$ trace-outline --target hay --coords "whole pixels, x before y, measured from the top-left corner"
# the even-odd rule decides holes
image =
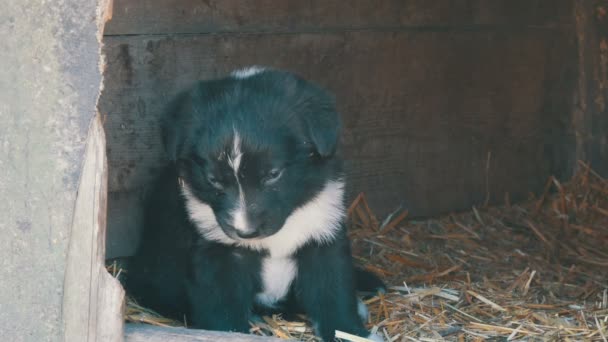
[[[608,183],[585,164],[580,162],[579,172],[567,183],[562,184],[551,176],[542,195],[520,204],[507,203],[499,207],[474,208],[469,212],[449,215],[427,220],[406,220],[407,212],[398,210],[381,222],[372,213],[363,194],[359,195],[348,210],[353,252],[357,263],[382,277],[389,286],[389,292],[366,299],[370,311],[369,328],[389,341],[479,341],[488,339],[513,340],[535,340],[608,341]],[[301,322],[288,322],[277,315],[252,324],[253,334],[311,341],[318,341],[303,316]],[[125,320],[160,325],[181,325],[177,322],[169,322],[129,301]]]

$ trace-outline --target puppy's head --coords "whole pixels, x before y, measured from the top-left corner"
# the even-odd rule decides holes
[[[176,165],[191,217],[207,238],[229,243],[264,239],[274,235],[282,229],[294,212],[318,198],[331,182],[336,182],[341,176],[341,164],[335,153],[340,131],[340,122],[332,97],[322,89],[288,72],[260,69],[237,71],[227,78],[202,82],[176,98],[163,121],[163,138],[169,157]],[[342,201],[341,183],[337,200]]]

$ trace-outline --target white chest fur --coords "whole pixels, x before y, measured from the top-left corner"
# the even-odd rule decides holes
[[[324,188],[310,201],[292,212],[281,229],[273,235],[262,239],[242,240],[235,240],[227,236],[219,226],[213,210],[209,205],[198,200],[192,193],[187,183],[183,183],[182,191],[190,218],[195,223],[198,230],[206,239],[219,242],[228,245],[235,245],[256,250],[265,250],[277,257],[293,255],[296,250],[306,243],[312,240],[322,243],[332,241],[339,230],[345,214],[344,201],[344,180],[331,180],[326,183]]]
[[[256,299],[258,303],[271,308],[277,302],[282,299],[287,295],[290,286],[297,273],[297,264],[291,257],[274,257],[270,256],[263,259],[262,266],[262,272],[261,276],[262,282],[262,291],[256,295]]]

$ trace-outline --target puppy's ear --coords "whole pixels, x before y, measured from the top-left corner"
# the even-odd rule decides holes
[[[179,94],[169,103],[163,116],[161,122],[162,139],[168,159],[173,162],[177,162],[190,156],[195,145],[203,139],[209,138],[205,133],[208,127],[207,122],[213,122],[217,117],[217,111],[214,109],[218,101],[226,92],[226,86],[231,82],[225,78],[220,80],[200,81],[186,91]],[[211,144],[203,144],[202,147],[206,146]]]
[[[312,90],[312,96],[308,101],[307,109],[303,115],[303,119],[308,135],[315,147],[318,154],[322,157],[331,157],[336,151],[338,145],[341,129],[341,123],[340,118],[336,110],[335,101],[332,95],[325,91],[317,88]]]

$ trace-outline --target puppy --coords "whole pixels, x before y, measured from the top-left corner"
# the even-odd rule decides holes
[[[334,339],[335,329],[381,341],[365,329],[362,320],[367,318],[365,306],[355,297],[356,283],[367,284],[360,290],[374,290],[383,286],[379,279],[353,267],[349,241],[345,230],[344,179],[341,160],[336,154],[340,130],[340,122],[332,97],[322,89],[288,72],[255,67],[237,71],[225,78],[201,82],[179,96],[171,103],[162,123],[163,141],[171,164],[157,182],[148,202],[142,241],[128,271],[127,291],[142,304],[170,317],[186,321],[190,327],[214,330],[248,332],[254,314],[277,312],[288,314],[304,312],[314,324],[315,332],[326,342]]]

